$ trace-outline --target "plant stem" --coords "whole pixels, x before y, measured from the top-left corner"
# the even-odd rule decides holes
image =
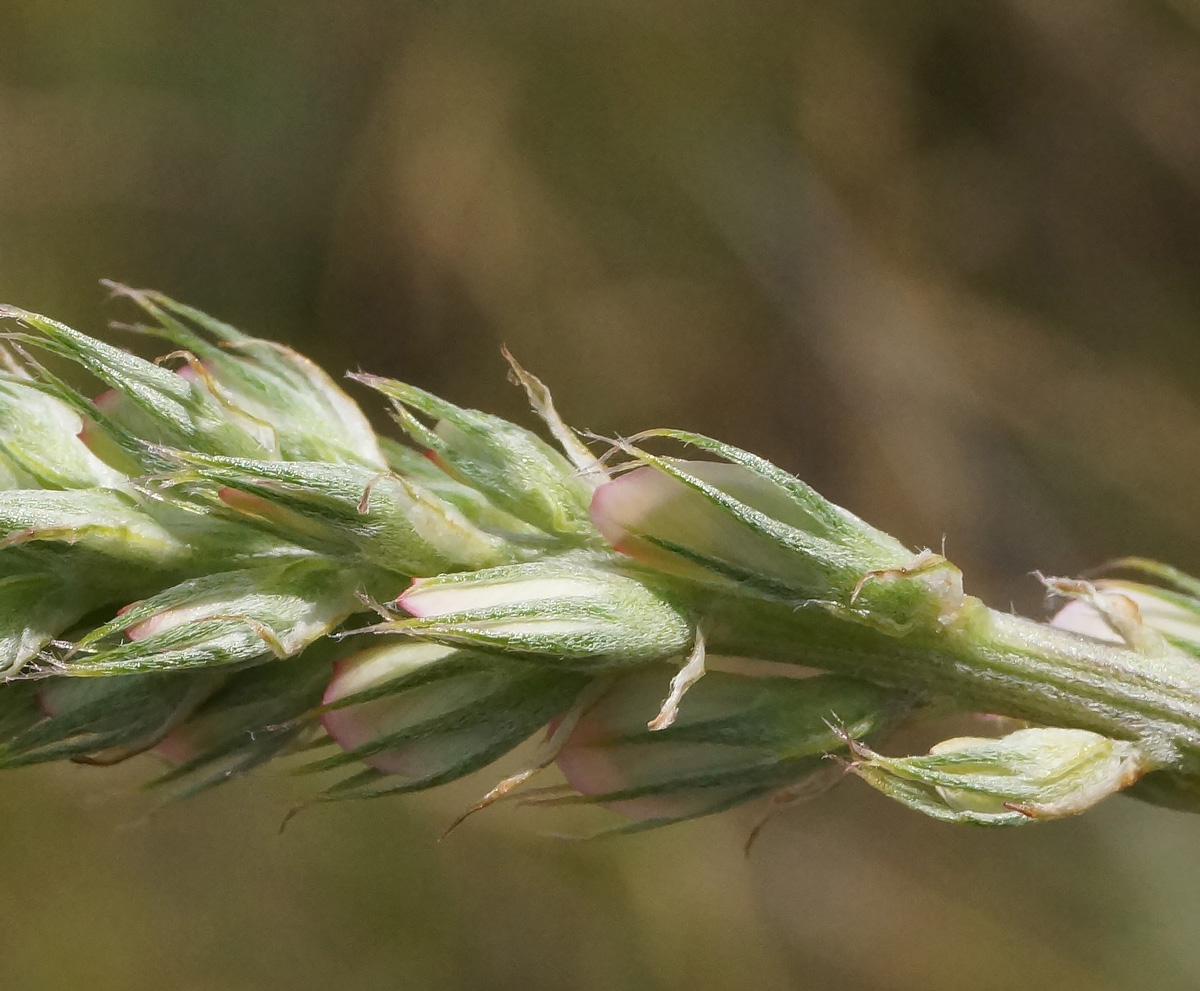
[[[1078,728],[1140,743],[1153,764],[1188,770],[1200,769],[1200,665],[1186,656],[1168,653],[1156,656],[1060,630],[988,608],[977,599],[968,596],[956,621],[944,627],[932,622],[901,633],[847,617],[849,611],[823,603],[794,604],[752,595],[712,594],[696,604],[712,651],[797,663],[863,678],[928,697],[952,697],[960,708],[984,711],[1049,725]]]

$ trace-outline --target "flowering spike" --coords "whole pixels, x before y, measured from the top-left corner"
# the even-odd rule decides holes
[[[172,353],[151,362],[28,312],[0,306],[0,319],[16,321],[0,351],[0,671],[0,766],[60,759],[107,764],[150,749],[171,764],[157,781],[175,795],[193,794],[267,761],[309,752],[306,770],[351,771],[320,794],[320,800],[369,797],[430,787],[482,767],[549,723],[548,738],[521,770],[502,779],[474,809],[506,796],[608,805],[634,817],[626,832],[713,812],[758,796],[814,793],[839,771],[825,755],[843,753],[860,777],[911,806],[952,821],[999,823],[1075,814],[1116,790],[1172,807],[1200,810],[1200,582],[1140,558],[1117,563],[1169,586],[1111,581],[1050,583],[1073,600],[1047,625],[992,610],[963,591],[961,573],[940,554],[914,553],[760,457],[697,434],[658,429],[617,444],[634,462],[613,478],[558,415],[546,387],[510,359],[513,374],[567,457],[523,428],[389,379],[353,376],[387,396],[415,449],[375,434],[359,407],[311,361],[153,292],[113,287],[149,315],[148,334],[170,342]],[[874,741],[923,704],[1008,716],[1030,727],[999,740],[953,739],[918,757],[881,757]],[[39,352],[67,358],[99,379],[107,390],[92,402],[38,361]],[[523,794],[515,789],[555,758],[569,784]],[[652,440],[684,444],[714,461],[667,458],[638,446]],[[371,623],[372,646],[348,634]]]

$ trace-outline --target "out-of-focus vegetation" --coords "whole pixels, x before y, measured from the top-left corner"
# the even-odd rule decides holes
[[[910,545],[945,545],[977,594],[1036,613],[1043,606],[1030,569],[1069,574],[1129,552],[1200,567],[1200,8],[1193,0],[938,3],[608,0],[428,4],[9,0],[0,7],[0,298],[97,329],[102,276],[157,287],[262,334],[291,342],[328,365],[399,375],[460,401],[520,416],[524,399],[504,383],[501,341],[551,384],[569,421],[604,431],[686,425],[768,455]],[[660,989],[761,988],[830,989],[1193,989],[1200,982],[1198,821],[1117,798],[1086,818],[1003,835],[939,826],[849,783],[831,799],[780,815],[743,860],[751,809],[641,837],[574,845],[538,836],[565,823],[529,809],[493,809],[438,845],[439,828],[491,783],[479,777],[438,795],[311,810],[278,836],[275,827],[305,786],[270,774],[157,813],[136,787],[153,769],[136,761],[114,771],[74,768],[11,772],[0,783],[0,985],[6,989]]]

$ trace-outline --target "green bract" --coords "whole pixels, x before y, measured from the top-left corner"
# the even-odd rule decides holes
[[[487,646],[518,655],[534,656],[575,666],[603,667],[643,663],[685,653],[693,637],[690,621],[669,599],[633,577],[572,557],[415,581],[396,603],[415,618],[382,624],[380,630],[412,634],[443,643]]]
[[[835,719],[856,737],[873,737],[892,726],[907,713],[910,704],[900,696],[864,682],[830,676],[801,679],[774,676],[753,677],[714,670],[690,691],[678,717],[669,727],[654,732],[646,724],[657,711],[665,678],[662,670],[653,668],[621,677],[580,720],[556,758],[575,794],[550,793],[543,799],[558,802],[601,803],[640,822],[623,828],[628,831],[705,815],[799,783],[832,783],[842,771],[825,756],[842,748]]]
[[[395,417],[413,441],[431,452],[450,474],[476,489],[513,516],[563,540],[591,541],[596,536],[586,520],[591,487],[570,462],[533,433],[495,416],[473,410],[462,409],[410,385],[370,375],[356,375],[352,377],[391,398]],[[428,429],[413,415],[414,411],[436,420],[435,428]]]
[[[1136,745],[1080,730],[1048,728],[1019,730],[1000,739],[962,738],[944,741],[923,757],[887,758],[855,743],[853,769],[869,783],[891,797],[939,819],[985,825],[1010,825],[1077,814],[1137,780],[1146,771],[1145,760]]]
[[[588,683],[585,677],[513,661],[505,656],[426,643],[399,643],[370,648],[339,661],[325,694],[322,725],[343,751],[306,766],[307,771],[333,770],[361,762],[368,768],[335,784],[324,794],[328,798],[369,797],[436,786],[477,770],[517,746],[548,721],[567,709]]]

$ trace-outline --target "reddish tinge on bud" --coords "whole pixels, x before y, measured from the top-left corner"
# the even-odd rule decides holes
[[[824,756],[844,749],[843,739],[833,727],[853,727],[852,734],[874,735],[908,708],[900,697],[864,682],[824,675],[810,678],[750,677],[714,670],[691,688],[674,724],[656,731],[647,729],[647,720],[658,710],[669,671],[661,666],[623,676],[604,697],[582,716],[556,761],[577,794],[573,801],[597,802],[645,824],[663,824],[713,813],[801,781],[832,767]]]

